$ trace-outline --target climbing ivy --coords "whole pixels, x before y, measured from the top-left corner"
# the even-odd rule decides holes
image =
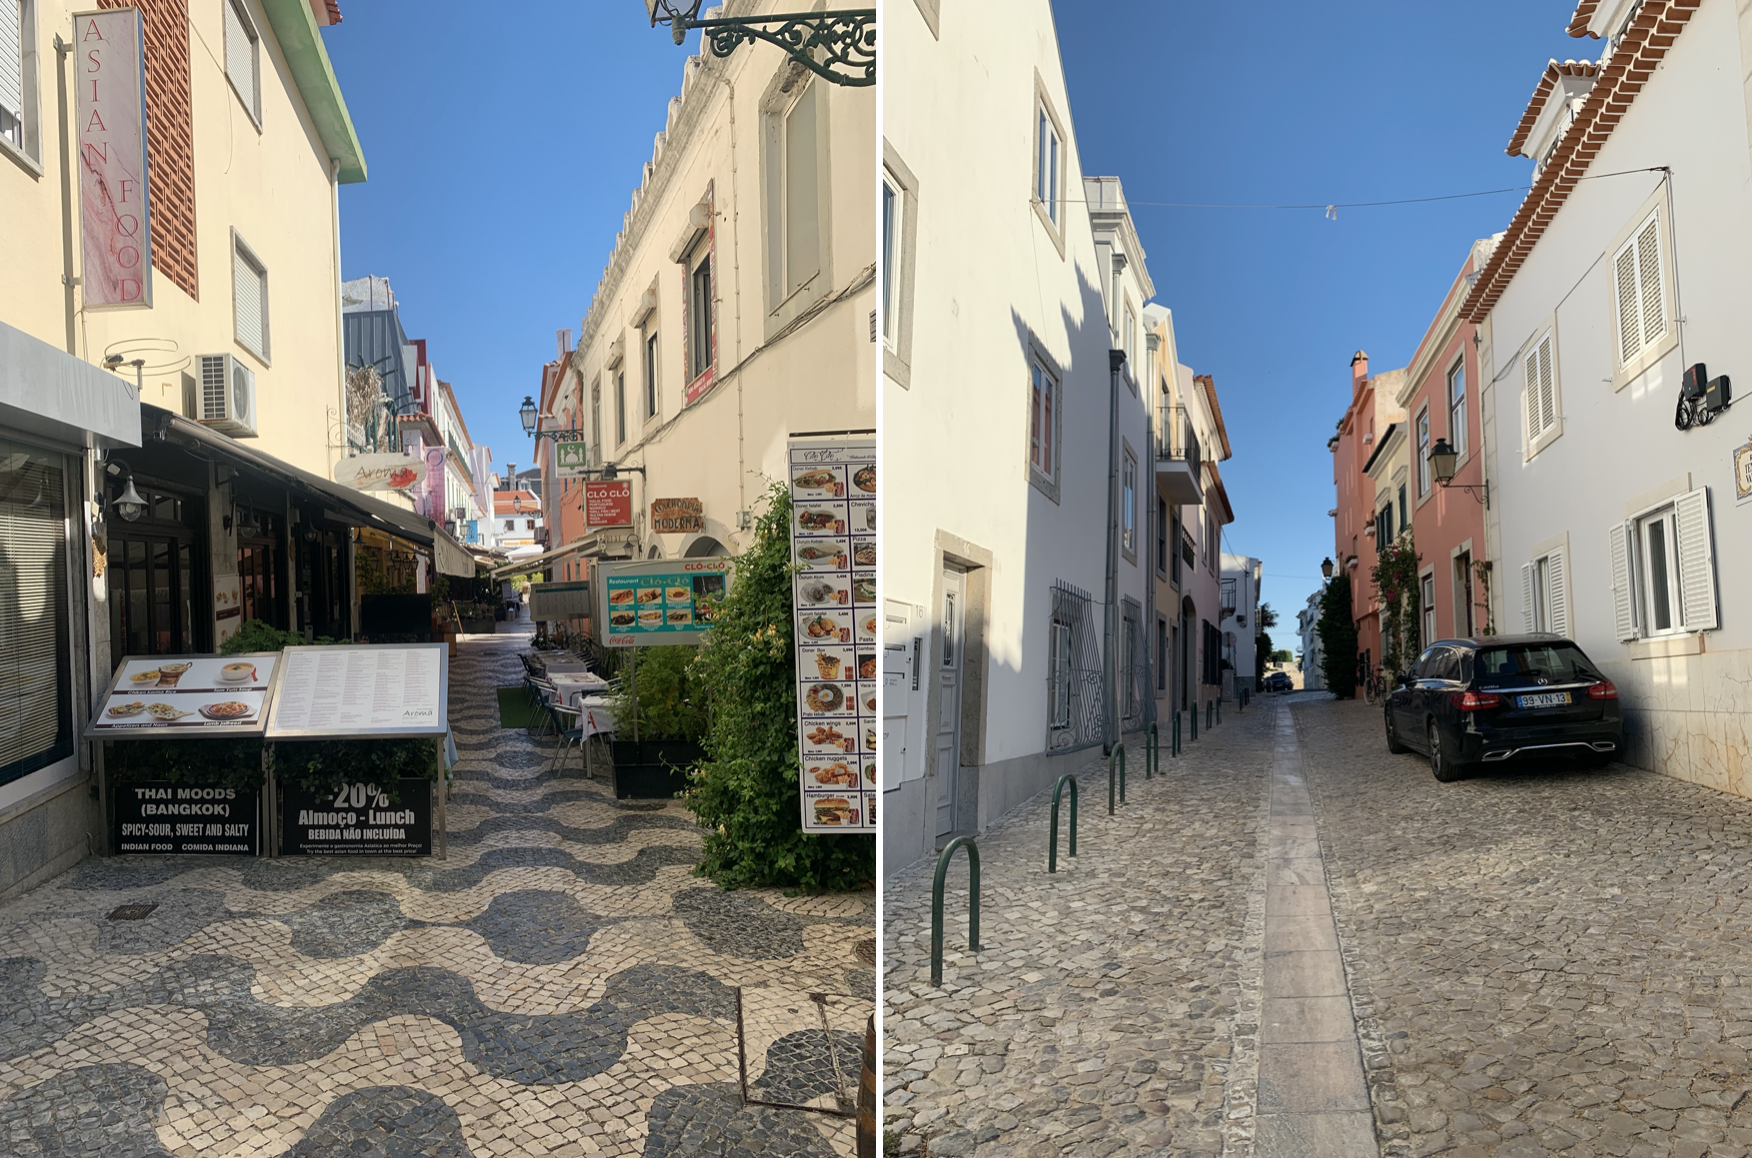
[[[1420,562],[1411,532],[1407,532],[1380,546],[1377,561],[1371,573],[1382,602],[1382,665],[1390,676],[1405,670],[1422,650],[1419,621],[1420,603],[1418,569]]]
[[[726,888],[780,886],[815,892],[863,887],[875,878],[874,836],[806,834],[801,827],[792,576],[789,542],[791,503],[785,486],[775,483],[767,493],[751,549],[736,560],[727,596],[714,607],[713,626],[692,667],[697,686],[711,689],[704,740],[707,757],[690,776],[684,801],[708,832],[699,873]]]

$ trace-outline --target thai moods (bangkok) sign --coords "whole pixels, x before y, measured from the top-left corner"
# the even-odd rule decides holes
[[[82,284],[86,308],[152,306],[149,196],[143,34],[140,9],[129,7],[74,14],[76,113],[81,198]]]

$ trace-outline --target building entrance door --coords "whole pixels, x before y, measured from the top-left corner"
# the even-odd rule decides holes
[[[941,611],[941,650],[935,680],[938,708],[934,752],[934,766],[936,786],[936,836],[940,839],[954,833],[959,765],[960,677],[964,616],[965,572],[947,567],[943,575],[943,603]]]

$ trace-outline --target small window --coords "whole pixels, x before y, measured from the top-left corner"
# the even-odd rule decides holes
[[[35,159],[38,151],[34,124],[27,125],[27,121],[34,120],[37,54],[34,49],[35,33],[35,0],[0,0],[0,141]]]
[[[1401,534],[1409,528],[1409,508],[1407,500],[1407,487],[1402,483],[1397,487],[1398,509],[1398,529]]]
[[[1127,449],[1123,454],[1122,473],[1122,547],[1125,554],[1135,562],[1136,549],[1136,510],[1137,466],[1136,457]]]
[[[644,347],[644,418],[648,420],[656,416],[658,411],[658,335],[654,331],[646,336]]]
[[[1471,637],[1475,632],[1474,584],[1470,552],[1462,552],[1454,558],[1454,582],[1456,634]]]
[[[956,654],[956,595],[947,591],[944,596],[944,604],[942,630],[942,654],[941,667],[950,668],[954,666]]]
[[[1429,414],[1426,408],[1419,413],[1416,422],[1416,451],[1417,457],[1416,468],[1417,488],[1420,499],[1429,494],[1431,477],[1430,466],[1430,451],[1431,447]]]
[[[1420,587],[1422,602],[1422,622],[1423,642],[1427,645],[1436,639],[1438,632],[1435,605],[1435,582],[1433,574],[1422,576]]]
[[[699,379],[713,368],[714,359],[712,254],[710,245],[702,242],[691,263],[689,275],[689,321],[688,334],[690,382]]]
[[[1448,442],[1458,456],[1464,456],[1467,452],[1467,411],[1464,356],[1461,355],[1447,373]]]
[[[1523,628],[1530,632],[1547,632],[1567,636],[1571,629],[1568,621],[1566,576],[1567,566],[1566,550],[1560,548],[1531,561],[1522,567],[1523,603]]]
[[[234,262],[234,312],[236,341],[265,362],[269,359],[268,277],[265,268],[248,246],[233,233]]]
[[[536,525],[534,519],[527,519],[525,522],[525,529],[533,531]]]
[[[1038,105],[1037,110],[1037,137],[1035,183],[1035,198],[1042,206],[1049,220],[1055,225],[1059,224],[1060,178],[1060,158],[1061,144],[1057,126],[1044,105]]]
[[[1169,508],[1166,501],[1158,497],[1156,527],[1156,567],[1159,573],[1166,574],[1168,569],[1168,552]]]
[[[768,307],[769,313],[778,313],[790,298],[817,278],[822,269],[822,254],[820,186],[819,83],[811,82],[786,106],[766,116],[766,170]]]
[[[1136,374],[1135,342],[1136,318],[1132,305],[1127,301],[1124,306],[1123,319],[1122,347],[1127,357],[1127,369],[1135,382]]]
[[[1051,486],[1056,486],[1059,466],[1056,439],[1056,425],[1059,402],[1059,385],[1057,379],[1039,358],[1035,356],[1030,367],[1030,475]]]
[[[892,347],[895,334],[895,280],[902,199],[885,172],[881,188],[882,265],[881,304],[883,313],[882,332],[885,341]]]
[[[253,23],[239,0],[222,0],[225,20],[225,67],[230,84],[259,128],[261,120],[261,110],[259,76],[259,37]]]
[[[1613,280],[1617,326],[1618,366],[1629,366],[1650,346],[1667,334],[1668,324],[1665,308],[1665,290],[1659,209],[1651,213],[1619,250],[1613,259]]]
[[[1529,456],[1537,451],[1556,433],[1558,420],[1558,395],[1553,356],[1553,335],[1547,332],[1537,341],[1523,360],[1524,402]]]
[[[1049,701],[1048,708],[1049,726],[1056,729],[1068,727],[1070,722],[1071,652],[1071,626],[1055,616],[1052,622],[1049,637]]]
[[[623,369],[615,374],[615,408],[616,440],[617,446],[625,443],[627,438],[627,414],[625,384],[625,373]]]

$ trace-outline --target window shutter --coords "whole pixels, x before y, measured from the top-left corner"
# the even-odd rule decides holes
[[[1638,310],[1638,296],[1636,246],[1633,242],[1622,249],[1615,261],[1615,272],[1620,348],[1620,365],[1628,363],[1640,349],[1642,344],[1640,320]]]
[[[1652,215],[1638,236],[1636,245],[1641,295],[1644,345],[1653,341],[1666,332],[1659,237],[1659,219],[1657,213]]]
[[[1609,530],[1609,549],[1611,570],[1616,638],[1622,641],[1635,640],[1638,635],[1635,619],[1633,593],[1631,588],[1629,538],[1632,532],[1631,523],[1612,524]]]
[[[1524,365],[1525,377],[1524,407],[1526,415],[1527,445],[1529,452],[1541,432],[1538,373],[1538,353],[1536,348],[1526,359]]]
[[[1687,631],[1715,630],[1718,625],[1707,489],[1699,488],[1678,497],[1675,501],[1679,574],[1681,595],[1681,622]]]
[[[1538,346],[1540,386],[1541,434],[1555,426],[1556,411],[1554,379],[1552,361],[1552,336],[1548,333]]]
[[[240,250],[234,248],[234,290],[237,338],[249,349],[264,356],[263,277]]]
[[[1522,586],[1523,630],[1530,633],[1535,629],[1534,616],[1534,588],[1536,573],[1535,563],[1527,563],[1522,566]]]
[[[259,118],[253,42],[240,14],[236,10],[233,0],[224,0],[226,71],[239,94],[253,113]]]
[[[1565,582],[1566,552],[1560,549],[1552,552],[1547,558],[1547,581],[1550,587],[1546,594],[1547,621],[1546,630],[1560,636],[1569,637],[1571,628],[1568,622]]]
[[[15,117],[22,117],[23,93],[23,76],[22,61],[23,41],[22,26],[23,8],[20,0],[0,0],[0,107]]]

